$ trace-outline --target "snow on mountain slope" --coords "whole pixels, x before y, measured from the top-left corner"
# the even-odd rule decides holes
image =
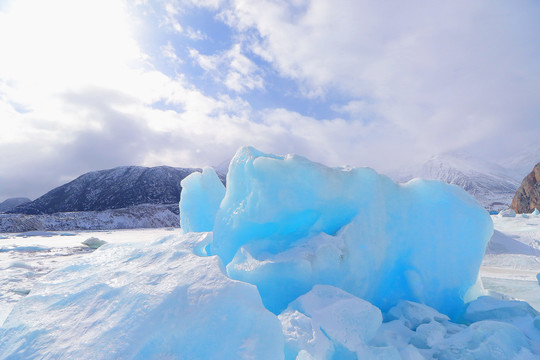
[[[512,175],[517,181],[521,182],[526,175],[530,172],[534,165],[540,162],[540,147],[537,148],[533,147],[526,147],[518,156],[514,155],[510,158],[501,160],[501,163],[504,167],[510,170]]]
[[[15,214],[0,214],[0,232],[20,232],[40,230],[56,231],[69,230],[94,230],[117,229],[152,228],[169,227],[178,227],[180,223],[177,204],[165,205],[143,204],[126,208],[97,211],[64,212],[60,213],[35,215]]]
[[[498,211],[508,208],[516,191],[519,186],[519,182],[509,175],[509,171],[499,165],[478,160],[466,155],[460,154],[446,154],[432,157],[418,169],[393,177],[400,181],[407,181],[415,177],[434,180],[439,180],[449,184],[453,184],[459,186],[474,196],[477,201],[485,208],[490,211]]]
[[[98,211],[123,208],[135,205],[146,204],[178,204],[181,190],[179,181],[198,169],[184,168],[175,168],[164,166],[150,168],[135,166],[128,166],[86,173],[68,183],[54,189],[32,202],[15,208],[10,213],[35,214],[50,214],[60,212],[87,211]]]
[[[0,213],[7,212],[20,205],[30,202],[31,200],[27,198],[22,197],[18,197],[16,198],[9,198],[4,201],[0,203]]]

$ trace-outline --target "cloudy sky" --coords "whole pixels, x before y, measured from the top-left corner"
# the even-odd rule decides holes
[[[218,164],[230,158],[238,147],[248,144],[270,153],[297,153],[329,165],[372,166],[382,172],[424,161],[435,154],[458,151],[485,158],[506,160],[526,148],[540,147],[540,3],[534,0],[373,1],[343,0],[132,0],[0,0],[0,200],[14,196],[35,197],[87,171],[127,165],[198,167]]]

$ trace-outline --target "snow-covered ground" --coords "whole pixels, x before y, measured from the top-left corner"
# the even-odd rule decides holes
[[[172,228],[161,228],[159,229],[141,229],[119,230],[54,232],[36,231],[24,233],[0,233],[0,325],[2,324],[16,302],[29,293],[33,286],[38,283],[41,277],[55,269],[78,263],[86,256],[95,250],[81,243],[90,238],[97,238],[113,244],[145,242],[150,242],[181,230]]]
[[[504,217],[492,216],[495,232],[489,244],[481,267],[480,274],[485,289],[527,301],[530,305],[540,311],[540,287],[536,275],[540,273],[540,216],[531,215],[527,217],[518,216],[514,217]]]
[[[149,244],[166,236],[179,233],[180,229],[162,228],[156,229],[117,230],[108,231],[36,232],[23,234],[5,233],[0,235],[0,325],[4,321],[16,302],[28,294],[32,287],[39,283],[42,276],[54,270],[80,263],[95,251],[81,243],[92,237],[100,239],[112,244],[134,243]],[[523,299],[540,311],[540,288],[535,275],[540,272],[540,258],[533,253],[540,248],[540,217],[522,218],[502,218],[492,216],[496,232],[490,243],[480,272],[485,289],[513,298]]]

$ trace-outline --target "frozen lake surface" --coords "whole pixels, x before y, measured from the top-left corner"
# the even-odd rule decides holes
[[[18,234],[0,234],[0,324],[2,324],[16,302],[31,291],[32,287],[43,276],[54,270],[76,263],[82,258],[95,250],[81,243],[90,238],[96,238],[111,243],[151,242],[155,240],[179,231],[179,229],[165,228],[161,229],[148,229],[62,232],[34,232]]]

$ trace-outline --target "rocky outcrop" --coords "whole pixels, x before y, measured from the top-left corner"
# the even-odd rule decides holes
[[[540,208],[540,163],[537,163],[532,172],[525,177],[521,185],[516,192],[512,202],[511,207],[513,209],[518,213],[532,213],[536,208]]]

